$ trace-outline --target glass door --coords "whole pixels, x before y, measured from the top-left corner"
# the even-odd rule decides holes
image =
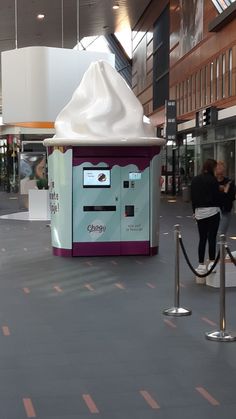
[[[226,176],[235,179],[235,143],[234,139],[229,141],[219,142],[217,145],[217,160],[222,160],[225,164],[226,172]]]
[[[0,139],[0,190],[7,191],[8,185],[7,168],[7,139]]]

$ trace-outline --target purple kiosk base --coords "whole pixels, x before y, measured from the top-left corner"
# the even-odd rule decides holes
[[[101,244],[99,243],[85,243],[81,244],[75,243],[73,245],[73,250],[64,249],[58,248],[53,247],[53,254],[56,256],[68,257],[75,256],[107,256],[130,255],[148,255],[153,256],[158,254],[158,247],[151,248],[149,242],[139,242],[117,243],[105,242]]]

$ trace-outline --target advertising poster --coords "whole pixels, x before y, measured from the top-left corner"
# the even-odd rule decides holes
[[[19,167],[20,189],[20,194],[28,194],[29,189],[37,189],[40,181],[45,187],[45,189],[47,185],[46,170],[46,153],[38,153],[26,152],[20,154],[19,161]]]
[[[180,57],[184,55],[188,52],[194,47],[202,40],[203,36],[203,7],[204,5],[203,0],[180,0]]]
[[[162,175],[161,177],[160,175],[160,182],[161,192],[165,192],[166,190],[166,175]]]
[[[72,150],[68,150],[65,152],[56,149],[48,158],[48,171],[49,193],[51,220],[51,228],[52,246],[61,249],[72,249]]]

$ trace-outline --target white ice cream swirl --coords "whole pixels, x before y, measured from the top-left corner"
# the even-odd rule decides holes
[[[155,132],[154,127],[150,124],[148,119],[144,120],[142,105],[117,71],[111,65],[104,61],[98,61],[91,64],[85,74],[79,86],[73,95],[71,100],[59,114],[56,120],[55,125],[56,133],[54,139],[61,138],[86,140],[113,139],[134,139],[155,138]]]

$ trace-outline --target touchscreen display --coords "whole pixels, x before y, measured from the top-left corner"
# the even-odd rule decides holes
[[[110,187],[111,185],[111,177],[110,170],[107,168],[95,168],[97,169],[91,168],[84,168],[83,171],[83,187],[99,187],[101,188],[106,187]]]
[[[133,180],[131,181],[137,180],[141,180],[141,172],[130,172],[129,175],[129,180]]]

